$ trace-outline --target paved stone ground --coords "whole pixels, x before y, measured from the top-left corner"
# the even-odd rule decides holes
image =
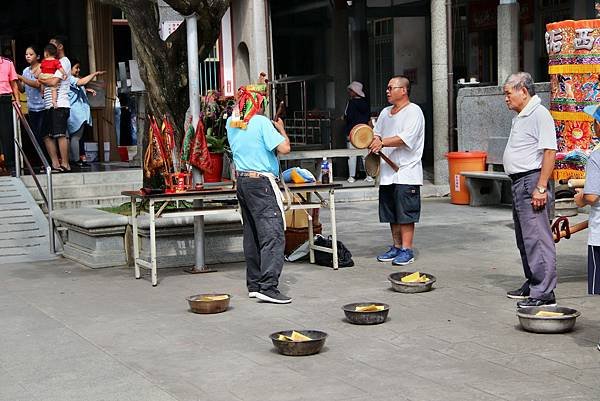
[[[451,205],[444,199],[424,201],[423,219],[416,232],[417,261],[411,268],[437,275],[436,290],[421,294],[401,294],[390,291],[386,276],[397,269],[372,259],[389,241],[389,229],[377,222],[375,202],[338,204],[338,227],[341,239],[355,255],[356,267],[336,271],[307,264],[286,264],[280,288],[295,298],[291,305],[264,304],[246,297],[243,264],[220,266],[217,273],[190,276],[177,269],[159,271],[160,286],[152,288],[147,278],[136,281],[130,269],[91,270],[62,259],[58,261],[1,265],[0,302],[0,401],[97,401],[154,400],[269,401],[322,400],[367,401],[564,400],[579,401],[600,400],[600,354],[595,347],[600,336],[599,297],[586,296],[586,234],[578,234],[558,245],[560,279],[557,294],[560,304],[581,310],[575,332],[562,335],[535,335],[519,330],[514,302],[505,297],[505,291],[521,284],[522,276],[508,208],[474,208]],[[275,352],[267,336],[274,331],[293,328],[322,329],[330,334],[323,352],[311,357],[283,357]],[[391,304],[390,320],[379,326],[352,326],[343,320],[342,304],[364,301],[382,301]],[[187,311],[186,295],[221,290],[233,294],[231,310],[217,315],[196,315]]]

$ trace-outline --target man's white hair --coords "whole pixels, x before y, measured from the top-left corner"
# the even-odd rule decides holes
[[[530,74],[526,72],[516,72],[518,73],[511,74],[506,80],[503,86],[508,86],[515,90],[519,90],[525,88],[531,97],[535,95],[534,83]]]

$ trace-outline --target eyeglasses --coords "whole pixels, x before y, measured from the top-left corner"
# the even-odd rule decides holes
[[[407,88],[403,86],[387,86],[386,91],[390,91],[390,93],[393,89],[398,88]]]

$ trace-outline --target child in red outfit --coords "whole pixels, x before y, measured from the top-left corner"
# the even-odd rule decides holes
[[[62,80],[66,79],[67,76],[59,60],[58,61],[55,57],[58,51],[56,47],[52,44],[48,44],[44,49],[44,58],[41,62],[40,68],[41,72],[38,78],[47,79],[53,77],[58,69],[62,74]],[[53,108],[57,108],[57,90],[56,86],[51,88],[52,104]],[[44,91],[43,85],[41,89],[43,95]]]

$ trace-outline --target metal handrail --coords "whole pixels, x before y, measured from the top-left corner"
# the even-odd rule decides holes
[[[46,206],[48,214],[49,235],[50,249],[51,253],[56,253],[55,237],[60,240],[60,236],[55,236],[55,229],[52,217],[53,207],[53,191],[51,166],[44,155],[40,146],[28,122],[23,114],[17,101],[12,101],[14,113],[25,129],[35,150],[43,165],[47,180],[47,186],[48,194],[45,193],[36,175],[34,170],[25,153],[20,142],[20,127],[16,119],[13,119],[14,123],[14,140],[16,148],[22,156],[26,166],[30,173],[37,187]],[[19,157],[15,157],[16,174],[19,178],[21,169]]]

